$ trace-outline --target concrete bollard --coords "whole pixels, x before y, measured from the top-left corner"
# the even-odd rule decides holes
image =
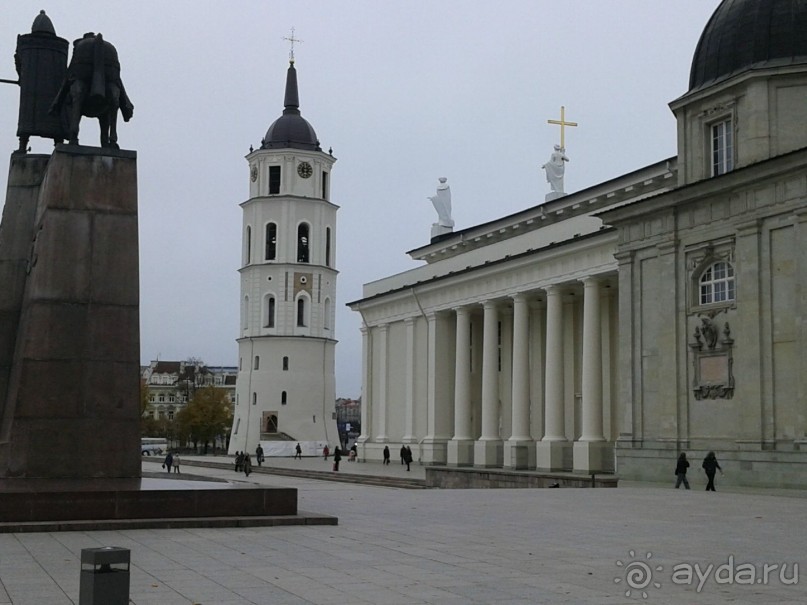
[[[129,601],[130,569],[130,550],[117,547],[102,547],[98,548],[81,549],[81,567],[79,605],[128,605]]]

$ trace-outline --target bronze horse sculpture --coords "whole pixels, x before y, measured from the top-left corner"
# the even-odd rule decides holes
[[[120,65],[115,47],[104,40],[101,34],[88,33],[73,43],[73,54],[63,83],[50,109],[51,114],[61,111],[69,144],[78,145],[79,123],[82,115],[89,117],[95,117],[99,119],[101,147],[118,149],[117,138],[117,116],[119,109],[124,120],[128,122],[133,114],[133,105],[127,95],[120,76]]]

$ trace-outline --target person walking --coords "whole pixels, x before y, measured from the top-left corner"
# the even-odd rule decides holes
[[[324,459],[325,460],[327,461],[330,454],[329,448],[327,444],[326,444],[323,449],[323,453]]]
[[[170,475],[172,465],[173,463],[173,456],[170,450],[164,460],[163,466],[167,471]]]
[[[239,473],[242,469],[244,457],[244,453],[239,451],[236,451],[235,458],[235,471]]]
[[[173,464],[174,470],[176,474],[180,474],[180,461],[181,463],[180,456],[177,454],[173,456]]]
[[[718,469],[723,476],[723,472],[718,462],[714,451],[710,451],[705,458],[702,464],[702,467],[707,475],[708,483],[707,481],[706,491],[715,491],[714,478]]]
[[[413,461],[413,457],[411,449],[409,446],[406,446],[404,450],[404,460],[407,468],[405,469],[410,472],[410,465]]]
[[[295,447],[295,454],[294,459],[302,459],[302,455],[301,454],[302,450],[300,445],[298,441]]]
[[[686,489],[689,490],[690,486],[686,476],[687,470],[690,465],[686,457],[686,455],[683,451],[678,458],[675,471],[676,479],[675,489],[678,489],[682,482]]]
[[[386,444],[383,451],[383,464],[385,465],[389,465],[390,463],[390,452],[389,448]]]
[[[334,450],[333,457],[334,462],[333,465],[333,471],[338,471],[339,469],[339,463],[341,459],[341,453],[340,449],[337,445]]]
[[[262,463],[264,460],[264,452],[262,447],[259,443],[256,449],[256,461],[259,467],[260,467]]]
[[[252,471],[252,466],[251,459],[249,454],[245,454],[243,461],[243,470],[247,478]]]
[[[405,464],[406,454],[406,449],[407,449],[405,445],[402,445],[400,451],[401,465]]]

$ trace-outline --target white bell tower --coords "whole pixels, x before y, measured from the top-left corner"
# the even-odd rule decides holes
[[[339,207],[330,202],[330,174],[336,158],[322,150],[314,129],[300,114],[296,71],[292,55],[287,73],[284,112],[269,128],[258,149],[248,153],[250,198],[241,204],[243,210],[241,278],[241,300],[238,372],[235,409],[229,452],[244,451],[253,455],[260,441],[267,455],[290,438],[292,449],[299,441],[305,450],[319,453],[326,442],[332,450],[339,440],[335,418],[335,344],[334,329],[337,272],[335,268],[336,216]]]

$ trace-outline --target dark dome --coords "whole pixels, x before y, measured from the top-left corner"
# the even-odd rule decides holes
[[[320,145],[313,127],[300,114],[288,114],[284,111],[283,115],[270,125],[263,140],[261,148],[265,149],[282,148],[293,148],[313,150],[320,150]]]
[[[285,96],[285,108],[281,117],[274,121],[270,126],[261,144],[262,149],[294,148],[321,151],[320,144],[313,127],[300,115],[299,106],[296,70],[292,62],[287,73]]]
[[[807,0],[723,0],[707,23],[696,48],[691,67],[689,91],[693,91],[749,70],[770,67],[807,64]]]

